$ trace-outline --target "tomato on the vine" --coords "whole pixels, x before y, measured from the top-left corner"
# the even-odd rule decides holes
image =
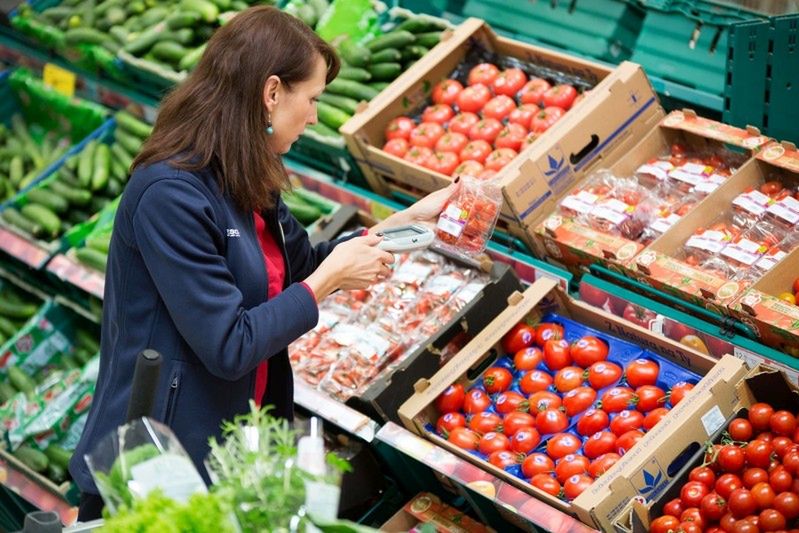
[[[546,447],[547,454],[552,458],[556,460],[561,458],[567,455],[576,453],[580,448],[582,443],[576,436],[570,433],[557,433],[550,438],[547,442]]]
[[[610,429],[615,435],[620,436],[628,431],[640,429],[643,425],[644,420],[644,416],[640,411],[626,409],[618,413],[610,423]]]
[[[766,469],[770,466],[771,456],[773,450],[771,444],[762,440],[755,440],[749,442],[743,450],[742,452],[748,465],[751,467],[756,467]]]
[[[609,452],[598,457],[593,461],[592,461],[589,467],[589,474],[596,479],[606,472],[617,462],[621,459],[620,455],[614,452]]]
[[[503,423],[502,418],[498,415],[489,411],[484,411],[473,415],[469,420],[468,424],[470,429],[480,434],[485,434],[498,431],[500,427]]]
[[[509,436],[513,436],[518,431],[523,428],[531,427],[535,427],[535,417],[528,412],[514,411],[507,414],[502,421],[502,431]]]
[[[715,486],[716,476],[712,469],[705,466],[700,466],[694,468],[689,474],[689,481],[697,481],[705,484],[708,488],[712,490]]]
[[[481,453],[487,455],[500,450],[510,450],[510,441],[507,436],[500,432],[492,431],[482,436],[479,442],[478,449]]]
[[[504,335],[501,341],[502,350],[507,354],[516,353],[531,346],[535,342],[536,336],[536,328],[521,321],[513,327],[509,332]]]
[[[589,436],[605,429],[609,426],[609,415],[601,409],[591,408],[584,412],[582,416],[579,419],[576,426],[577,431],[580,435]]]
[[[551,370],[556,371],[568,366],[573,362],[570,353],[570,344],[564,339],[551,339],[543,343],[544,361],[547,367]]]
[[[505,391],[509,388],[513,380],[513,375],[509,370],[503,367],[491,367],[484,372],[483,377],[483,385],[485,389],[489,394],[493,394]]]
[[[730,494],[736,489],[743,487],[742,480],[736,475],[729,472],[718,477],[714,488],[716,492],[726,499],[729,499]]]
[[[463,404],[463,411],[468,414],[474,414],[485,411],[491,406],[491,400],[484,390],[475,388],[467,391]]]
[[[727,511],[727,501],[715,492],[710,492],[702,499],[700,507],[702,514],[706,519],[715,521],[720,519]]]
[[[591,364],[585,372],[586,379],[593,388],[599,390],[605,388],[618,382],[622,375],[623,371],[619,365],[610,361],[601,361]]]
[[[752,438],[753,430],[751,423],[747,419],[741,418],[735,418],[728,426],[728,431],[732,439],[738,441],[747,442]]]
[[[686,508],[697,507],[700,505],[703,498],[710,493],[710,489],[702,483],[693,481],[690,481],[681,487],[680,498]]]
[[[567,416],[561,411],[557,409],[546,409],[536,414],[536,427],[542,435],[557,433],[567,429],[569,422]]]
[[[628,384],[632,387],[637,388],[644,385],[656,385],[659,374],[659,364],[650,359],[641,358],[631,361],[627,366],[625,372],[625,377]]]
[[[786,410],[779,410],[772,414],[769,421],[771,430],[773,434],[786,436],[788,435],[793,436],[797,428],[797,424],[796,419],[793,414]]]
[[[535,347],[530,347],[517,351],[514,356],[514,365],[517,370],[522,371],[527,371],[536,369],[541,362],[543,362],[543,354],[539,348]]]
[[[595,402],[597,393],[593,388],[581,386],[574,389],[565,394],[563,398],[563,406],[567,416],[573,416],[587,410]]]
[[[554,461],[546,455],[542,453],[533,453],[524,459],[521,467],[523,475],[527,478],[531,478],[539,474],[546,474],[554,471],[555,467]]]
[[[731,492],[727,500],[729,512],[737,519],[744,518],[753,514],[757,509],[757,504],[753,496],[749,490],[745,488],[738,488]]]
[[[442,393],[438,396],[435,403],[437,410],[441,413],[446,413],[459,411],[463,408],[464,404],[465,393],[463,385],[456,383],[451,385]]]
[[[740,447],[733,445],[724,445],[720,450],[717,458],[717,462],[723,471],[727,472],[736,473],[742,470],[747,459],[747,454]]]
[[[766,431],[770,429],[770,420],[771,416],[774,412],[774,410],[770,405],[760,402],[754,404],[749,407],[748,415],[748,419],[751,424],[753,429],[755,432]]]

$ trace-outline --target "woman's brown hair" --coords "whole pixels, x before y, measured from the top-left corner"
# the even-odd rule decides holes
[[[243,11],[215,32],[194,72],[163,100],[153,132],[134,161],[132,168],[169,159],[175,167],[192,171],[208,167],[215,173],[223,190],[229,194],[241,209],[260,211],[274,206],[276,193],[288,186],[288,179],[279,154],[268,149],[266,129],[268,117],[263,101],[263,90],[268,77],[275,74],[289,91],[292,85],[310,78],[317,56],[321,55],[327,66],[327,82],[337,75],[340,64],[334,50],[299,19],[269,6],[256,6]]]

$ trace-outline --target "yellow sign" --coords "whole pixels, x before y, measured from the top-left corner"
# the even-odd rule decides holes
[[[43,82],[49,87],[69,97],[74,96],[76,79],[75,74],[50,63],[46,63],[43,69]]]

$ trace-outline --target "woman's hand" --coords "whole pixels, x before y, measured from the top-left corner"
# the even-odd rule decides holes
[[[429,194],[409,207],[390,216],[370,229],[368,234],[375,234],[389,228],[416,223],[434,227],[437,222],[438,217],[449,199],[458,192],[460,185],[459,181],[456,181],[444,188]]]
[[[372,235],[354,238],[337,245],[312,274],[305,281],[313,291],[318,301],[320,301],[335,290],[363,289],[391,275],[390,265],[394,262],[394,255],[376,247],[382,238]]]

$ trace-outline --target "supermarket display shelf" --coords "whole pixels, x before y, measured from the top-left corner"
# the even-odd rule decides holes
[[[48,263],[46,268],[47,272],[66,282],[71,284],[91,295],[103,299],[105,277],[103,273],[85,266],[80,263],[72,257],[64,254],[58,254]]]
[[[70,525],[77,521],[78,507],[68,501],[66,495],[52,491],[38,483],[5,457],[0,457],[0,478],[2,485],[16,494],[40,510],[53,511],[58,514],[63,524]]]
[[[43,267],[47,262],[52,253],[39,244],[27,239],[19,234],[5,227],[0,227],[0,250],[30,267],[37,270]]]
[[[297,405],[315,415],[337,426],[350,434],[358,437],[367,442],[372,442],[378,430],[378,424],[366,416],[345,405],[325,394],[310,387],[301,379],[294,379],[294,400]]]

